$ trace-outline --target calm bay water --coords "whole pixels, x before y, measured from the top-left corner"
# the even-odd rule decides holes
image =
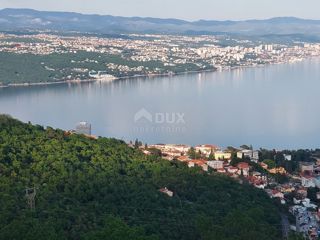
[[[64,84],[51,86],[38,86],[22,88],[10,88],[0,89],[0,113],[6,113],[25,122],[30,121],[37,124],[65,129],[73,129],[78,121],[87,121],[92,124],[93,134],[101,136],[114,137],[126,140],[133,140],[137,138],[148,143],[182,143],[195,145],[205,143],[217,144],[221,146],[251,144],[255,147],[282,148],[320,148],[320,59],[313,59],[297,63],[269,66],[261,68],[251,68],[220,72],[195,74],[147,79],[142,78],[121,80],[105,83]]]

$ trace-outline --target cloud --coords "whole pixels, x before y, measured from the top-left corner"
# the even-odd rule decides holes
[[[31,19],[30,22],[32,24],[34,24],[43,25],[43,26],[51,24],[51,22],[49,21],[45,21],[40,18],[33,18],[35,19]]]

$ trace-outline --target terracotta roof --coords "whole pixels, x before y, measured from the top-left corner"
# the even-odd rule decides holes
[[[259,164],[263,167],[266,167],[267,169],[268,165],[262,162]]]
[[[229,167],[228,168],[228,169],[233,170],[238,170],[238,168],[236,167],[231,166]]]
[[[227,171],[223,168],[221,168],[216,170],[219,172],[225,172]]]
[[[196,159],[189,161],[197,165],[201,166],[207,164],[207,161],[203,159]]]
[[[274,195],[275,195],[281,192],[277,191],[279,190],[273,189],[272,191],[273,196]]]
[[[313,175],[308,173],[301,173],[301,177],[308,179],[312,179],[313,177]]]
[[[195,147],[198,148],[202,148],[200,147],[205,148],[219,149],[219,147],[215,145],[207,144],[203,144],[205,145],[199,145]]]
[[[189,159],[189,157],[187,156],[182,156],[178,157],[178,160],[181,161],[188,161]]]
[[[241,162],[237,164],[237,167],[240,169],[248,169],[249,168],[249,164],[244,162]]]

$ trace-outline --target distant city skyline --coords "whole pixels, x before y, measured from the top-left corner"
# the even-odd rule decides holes
[[[76,12],[90,14],[97,14],[123,16],[129,17],[134,16],[145,17],[168,18],[175,18],[193,21],[202,19],[211,20],[235,20],[258,19],[264,19],[283,16],[310,19],[320,19],[319,8],[320,10],[320,0],[307,0],[303,1],[299,0],[236,0],[199,0],[195,1],[181,0],[89,0],[65,0],[59,4],[55,1],[49,0],[45,1],[41,0],[0,0],[0,8],[29,8],[39,10]]]

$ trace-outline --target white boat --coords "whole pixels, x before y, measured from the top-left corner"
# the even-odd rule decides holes
[[[89,77],[95,78],[96,80],[101,81],[111,81],[116,79],[116,77],[104,71],[97,71],[99,72],[94,71],[90,71],[89,73]]]

